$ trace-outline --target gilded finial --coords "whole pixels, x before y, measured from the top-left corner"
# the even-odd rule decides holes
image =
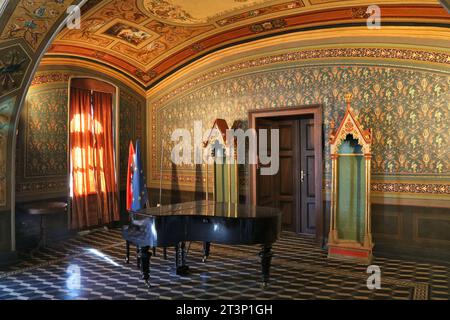
[[[347,104],[347,108],[350,109],[351,109],[351,105],[352,97],[353,97],[352,93],[348,93],[346,94],[345,95],[345,100]]]
[[[332,120],[330,120],[330,129],[332,132],[335,128],[335,122],[332,118]]]
[[[345,100],[347,104],[350,104],[352,100],[353,95],[352,93],[349,93],[345,94]]]

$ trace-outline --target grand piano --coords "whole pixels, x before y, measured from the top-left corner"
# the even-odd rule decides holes
[[[208,259],[211,243],[234,245],[261,245],[260,253],[262,274],[262,283],[265,287],[269,281],[270,267],[272,254],[272,246],[279,237],[281,230],[281,213],[279,209],[238,204],[209,201],[196,201],[149,208],[134,212],[130,212],[131,218],[131,223],[123,228],[123,236],[127,243],[127,261],[129,261],[129,243],[138,246],[138,260],[143,279],[149,286],[150,270],[150,259],[152,255],[150,248],[161,247],[165,248],[171,246],[175,248],[175,264],[177,274],[184,275],[190,272],[186,262],[186,242],[197,241],[204,243],[204,260]]]

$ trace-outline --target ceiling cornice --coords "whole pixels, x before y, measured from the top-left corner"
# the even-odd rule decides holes
[[[50,49],[46,56],[59,58],[69,56],[73,58],[78,57],[90,62],[96,61],[101,64],[110,66],[127,75],[129,80],[139,84],[142,89],[147,91],[169,76],[193,62],[217,51],[241,44],[291,33],[303,33],[315,30],[322,30],[361,27],[366,26],[367,15],[362,6],[363,1],[351,1],[347,3],[359,4],[348,7],[339,7],[337,3],[331,3],[327,5],[308,6],[304,11],[294,14],[286,14],[274,19],[267,19],[249,23],[245,21],[233,28],[213,30],[191,37],[175,47],[162,53],[145,68],[140,61],[134,58],[125,56],[122,52],[115,52],[98,45],[81,41],[66,41],[63,35],[59,36]],[[444,33],[450,31],[450,21],[448,13],[437,3],[433,4],[429,1],[425,4],[411,3],[401,4],[397,1],[381,4],[382,14],[382,28],[393,26],[400,28],[407,26],[427,30],[442,28]],[[149,19],[143,24],[148,26]],[[114,48],[124,44],[118,43]],[[263,29],[266,23],[268,29]],[[94,7],[89,12],[99,7]],[[378,31],[372,30],[374,34]]]

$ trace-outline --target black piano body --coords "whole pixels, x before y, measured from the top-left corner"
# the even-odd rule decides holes
[[[260,251],[263,285],[267,284],[269,278],[270,266],[272,255],[272,246],[279,237],[281,230],[281,213],[279,209],[246,205],[238,205],[230,203],[220,203],[212,201],[195,201],[184,203],[167,205],[159,207],[148,208],[141,211],[131,212],[131,224],[123,228],[123,236],[127,243],[127,258],[129,254],[129,242],[139,247],[138,255],[139,263],[144,280],[148,284],[150,268],[150,261],[151,253],[149,249],[153,247],[174,247],[176,255],[175,259],[177,274],[186,274],[189,268],[186,264],[186,255],[185,242],[199,241],[204,243],[204,261],[208,257],[210,243],[233,245],[261,245],[261,253]]]

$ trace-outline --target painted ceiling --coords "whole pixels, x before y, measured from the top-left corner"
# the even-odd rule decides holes
[[[89,0],[83,11],[81,29],[62,30],[47,53],[46,57],[69,57],[91,61],[95,61],[113,68],[144,88],[148,88],[169,73],[187,62],[216,49],[230,44],[288,30],[330,24],[365,23],[368,16],[366,9],[374,1],[336,0],[169,0]],[[381,6],[384,19],[417,21],[417,17],[432,19],[436,22],[449,21],[447,12],[439,4],[438,0],[407,1],[380,0],[376,3]],[[405,3],[415,6],[408,7]]]

